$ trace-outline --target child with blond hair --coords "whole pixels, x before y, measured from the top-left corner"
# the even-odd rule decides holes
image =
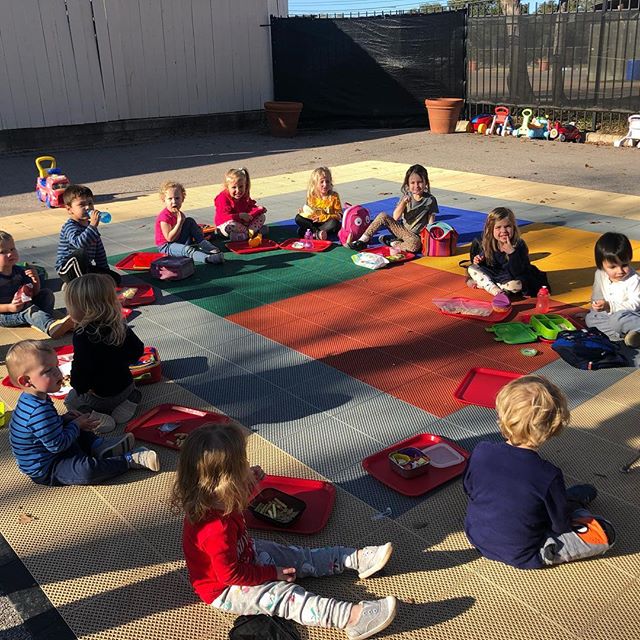
[[[258,205],[250,196],[250,188],[251,184],[248,170],[242,167],[238,169],[229,169],[224,176],[224,188],[214,199],[215,209],[214,222],[219,233],[233,241],[246,241],[250,236],[267,231],[264,227],[266,208]]]
[[[75,412],[59,415],[49,395],[60,390],[63,377],[58,365],[55,351],[46,341],[26,340],[14,344],[7,354],[6,363],[11,381],[23,391],[12,414],[9,428],[10,445],[20,470],[36,483],[51,486],[97,484],[119,475],[130,469],[160,470],[156,452],[143,447],[134,449],[135,440],[131,432],[115,438],[103,438],[93,433],[98,423],[91,415]]]
[[[471,455],[464,477],[464,489],[469,498],[465,522],[465,531],[470,542],[483,556],[522,569],[539,568],[603,554],[614,544],[615,537],[613,526],[602,517],[592,515],[585,507],[597,497],[597,490],[591,485],[576,485],[566,490],[561,469],[539,456],[538,450],[548,439],[558,434],[568,424],[570,417],[566,399],[558,387],[542,377],[530,375],[512,381],[501,390],[496,399],[498,423],[505,442],[479,442]]]
[[[218,425],[204,425],[190,434],[181,447],[173,493],[173,505],[185,513],[183,528],[183,548],[190,580],[196,592],[204,602],[221,611],[233,614],[261,614],[286,618],[307,626],[342,628],[350,640],[364,640],[383,630],[394,620],[397,600],[392,596],[356,604],[310,593],[295,582],[300,578],[330,576],[348,569],[357,572],[362,580],[384,568],[392,553],[391,543],[359,549],[339,546],[330,546],[314,549],[285,545],[249,536],[243,514],[249,503],[256,485],[265,473],[258,467],[250,467],[247,456],[247,431],[236,423]]]
[[[160,186],[160,198],[166,206],[158,215],[155,222],[155,242],[160,252],[173,256],[184,256],[191,257],[195,262],[213,264],[223,263],[223,255],[217,247],[204,238],[203,231],[193,218],[185,216],[181,208],[186,196],[186,191],[183,185],[177,182],[167,181]]]
[[[298,226],[298,236],[303,237],[307,230],[311,230],[315,238],[319,240],[326,240],[329,234],[336,234],[340,228],[342,216],[342,207],[339,196],[333,189],[333,183],[331,171],[328,167],[319,167],[312,171],[308,185],[306,204],[301,208],[296,216],[295,221]]]

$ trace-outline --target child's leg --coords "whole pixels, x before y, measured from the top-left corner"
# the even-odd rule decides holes
[[[79,249],[73,252],[62,265],[58,273],[63,282],[67,283],[76,278],[88,272],[89,263],[86,254],[84,250]]]
[[[186,217],[181,230],[180,237],[175,241],[185,244],[198,244],[204,240],[204,235],[202,230],[192,217]]]
[[[50,325],[55,319],[53,315],[54,303],[55,305],[54,295],[50,290],[45,288],[40,290],[37,296],[33,298],[33,302],[25,311],[25,315],[27,323],[46,333]]]
[[[620,337],[619,340],[631,332],[638,332],[640,329],[640,313],[636,311],[621,311],[610,314],[609,319],[611,327]]]
[[[500,293],[501,289],[492,279],[482,267],[472,264],[466,269],[471,280],[476,283],[479,288],[481,288],[494,296]]]
[[[247,228],[255,233],[259,233],[262,229],[265,223],[266,218],[266,214],[260,214],[252,219],[250,223],[247,226]]]
[[[232,241],[244,241],[248,239],[248,228],[243,224],[234,220],[230,220],[216,228],[224,236],[229,238]]]
[[[190,245],[172,242],[162,245],[161,250],[162,252],[174,257],[191,257],[195,262],[204,264],[208,261],[209,253],[202,251],[198,245]]]
[[[308,229],[315,233],[317,226],[313,221],[299,214],[297,214],[295,218],[295,222],[298,228],[298,237],[303,237],[307,229]]]
[[[122,280],[121,275],[114,271],[108,268],[100,267],[93,265],[88,265],[88,273],[97,273],[110,276],[113,280],[116,286],[120,286]]]
[[[587,327],[597,328],[608,336],[612,341],[618,341],[622,339],[622,337],[618,331],[618,328],[614,322],[612,322],[612,316],[606,312],[602,311],[596,311],[592,309],[585,315],[585,323]]]
[[[594,516],[588,511],[584,509],[578,509],[572,514],[572,518],[574,527],[572,531],[558,535],[550,535],[539,552],[545,565],[554,565],[604,554],[612,545],[615,540],[615,531],[609,522],[598,516]]]
[[[512,280],[502,283],[497,283],[500,289],[508,293],[519,293],[522,289],[522,282],[519,280]]]
[[[324,231],[329,235],[337,235],[337,234],[341,227],[341,221],[333,218],[324,222],[319,225],[319,230]]]
[[[377,232],[380,228],[387,227],[392,223],[395,222],[393,218],[384,213],[379,213],[374,219],[365,230],[360,238],[361,242],[369,242],[371,239]]]
[[[403,224],[392,218],[386,223],[389,229],[394,236],[400,240],[400,244],[397,245],[400,249],[414,253],[422,252],[422,241],[420,237],[405,228]]]

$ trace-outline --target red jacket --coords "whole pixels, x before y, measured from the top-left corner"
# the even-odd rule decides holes
[[[214,510],[207,520],[193,525],[185,518],[183,525],[183,549],[191,583],[195,591],[204,602],[209,604],[219,596],[226,587],[233,585],[255,586],[267,582],[277,580],[277,571],[274,565],[263,566],[256,564],[253,539],[249,537],[243,515],[237,512],[224,516]]]
[[[225,188],[214,200],[215,210],[214,222],[217,227],[231,220],[245,224],[239,217],[239,213],[248,213],[253,219],[266,211],[265,207],[257,206],[255,201],[245,194],[241,199],[233,199]]]

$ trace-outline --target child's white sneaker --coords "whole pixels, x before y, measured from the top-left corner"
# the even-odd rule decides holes
[[[130,469],[147,469],[156,472],[160,470],[160,462],[157,453],[154,451],[145,447],[138,447],[124,454]]]
[[[640,348],[640,330],[632,330],[627,333],[624,337],[624,341],[626,345],[632,348],[636,349]]]
[[[93,429],[94,433],[99,434],[109,433],[114,430],[116,426],[116,422],[113,417],[107,414],[101,413],[96,411],[92,411],[89,415],[89,418],[97,422],[97,426]]]
[[[363,579],[367,578],[376,573],[386,565],[392,554],[393,550],[393,545],[389,542],[380,546],[368,546],[358,551],[357,556],[359,578]]]
[[[133,449],[135,444],[135,436],[131,433],[126,433],[120,437],[108,438],[104,439],[92,448],[92,454],[97,458],[101,459],[122,456]]]
[[[395,618],[397,602],[395,596],[388,596],[379,600],[361,602],[362,608],[362,612],[359,619],[355,624],[345,627],[346,636],[351,640],[364,640],[387,628]]]

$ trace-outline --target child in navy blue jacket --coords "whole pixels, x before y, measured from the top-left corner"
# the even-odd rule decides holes
[[[538,449],[546,440],[560,432],[570,419],[566,399],[558,387],[540,376],[525,376],[511,382],[502,389],[495,400],[499,426],[506,443],[481,442],[477,445],[470,459],[464,478],[464,489],[469,499],[464,529],[470,542],[484,556],[522,569],[537,568],[603,554],[613,545],[615,534],[612,525],[601,517],[592,515],[584,508],[598,495],[594,486],[580,484],[566,490],[561,470],[539,456]]]

